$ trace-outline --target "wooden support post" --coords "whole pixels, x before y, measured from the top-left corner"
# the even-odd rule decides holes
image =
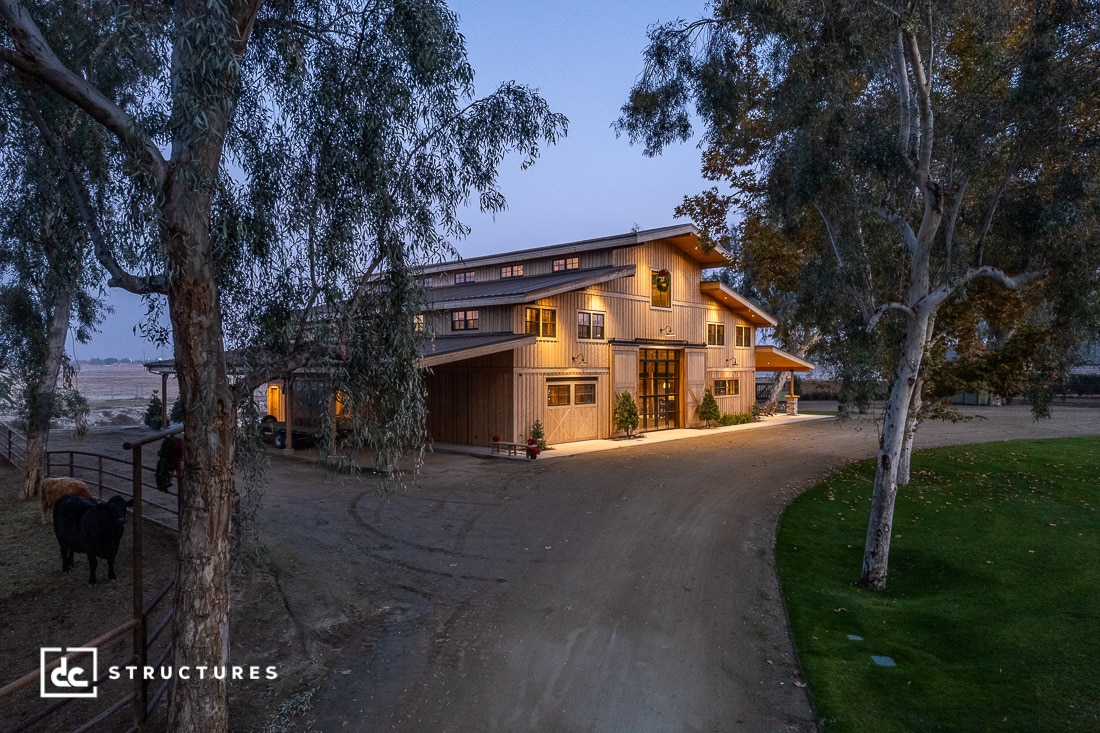
[[[167,389],[168,373],[163,371],[161,375],[162,381],[162,418],[161,429],[167,429],[169,425],[169,411]]]
[[[135,623],[133,634],[134,663],[138,666],[139,672],[134,683],[134,727],[140,731],[145,722],[147,713],[147,684],[144,678],[143,670],[147,662],[147,652],[145,640],[146,633],[143,602],[142,571],[142,540],[143,532],[142,509],[142,445],[139,443],[132,448],[133,536],[132,571],[133,593],[133,616]]]
[[[285,387],[285,410],[286,450],[294,450],[293,429],[293,422],[295,407],[295,403],[293,389],[293,374],[287,373],[284,381]]]

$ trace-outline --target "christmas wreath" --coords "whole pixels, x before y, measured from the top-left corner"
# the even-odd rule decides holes
[[[669,290],[671,275],[667,269],[662,269],[657,273],[655,283],[657,290],[663,293]]]

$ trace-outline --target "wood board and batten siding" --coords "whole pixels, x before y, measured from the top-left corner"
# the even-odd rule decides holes
[[[515,441],[520,436],[512,431],[515,409],[512,351],[504,351],[496,354],[444,364],[433,368],[425,377],[425,386],[427,394],[429,435],[433,441],[474,445],[487,445],[496,434],[506,441]]]
[[[754,402],[755,328],[775,324],[773,319],[723,284],[702,282],[703,268],[722,266],[725,254],[701,250],[697,230],[687,225],[431,266],[424,273],[435,278],[432,286],[447,288],[439,300],[464,308],[478,306],[482,335],[528,334],[528,309],[535,309],[535,337],[503,355],[466,359],[438,367],[430,379],[433,438],[481,445],[493,436],[516,441],[526,440],[536,419],[542,421],[549,444],[614,436],[613,411],[618,395],[624,391],[649,404],[652,429],[699,426],[698,410],[707,387],[713,389],[722,412],[746,412]],[[450,333],[449,313],[437,311],[424,320],[435,333]],[[655,272],[669,272],[668,305],[654,286]],[[578,332],[597,317],[602,320],[603,333]],[[551,333],[542,327],[551,311],[555,327]],[[738,328],[752,335],[738,344]],[[488,284],[506,278],[515,282]]]

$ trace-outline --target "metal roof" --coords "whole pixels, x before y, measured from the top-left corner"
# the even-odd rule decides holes
[[[427,275],[452,270],[458,267],[472,267],[489,266],[548,257],[569,255],[590,251],[640,245],[650,241],[667,240],[706,267],[721,267],[728,263],[728,252],[720,246],[705,251],[699,240],[699,231],[693,224],[683,224],[567,243],[518,250],[490,255],[462,259],[424,266],[422,272]]]
[[[516,349],[536,342],[536,336],[532,334],[498,333],[486,333],[482,334],[465,334],[458,336],[448,336],[436,337],[422,347],[420,367],[426,368],[458,360],[473,358],[499,352]]]
[[[446,310],[460,308],[472,308],[526,303],[616,279],[635,276],[636,266],[632,264],[577,270],[569,270],[545,275],[505,278],[426,289],[427,310]]]

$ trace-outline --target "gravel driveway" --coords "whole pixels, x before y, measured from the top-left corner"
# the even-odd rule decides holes
[[[295,640],[287,641],[315,662],[316,695],[300,726],[324,731],[816,731],[815,717],[792,648],[773,565],[772,549],[778,516],[792,497],[840,465],[875,453],[877,428],[870,421],[829,419],[748,431],[702,432],[697,438],[550,460],[527,461],[452,455],[430,455],[419,480],[402,492],[380,496],[372,480],[330,474],[296,457],[275,455],[262,522]],[[1025,408],[965,408],[989,418],[981,423],[927,424],[918,433],[917,448],[978,441],[1100,433],[1100,410],[1062,408],[1051,421],[1033,422]]]

